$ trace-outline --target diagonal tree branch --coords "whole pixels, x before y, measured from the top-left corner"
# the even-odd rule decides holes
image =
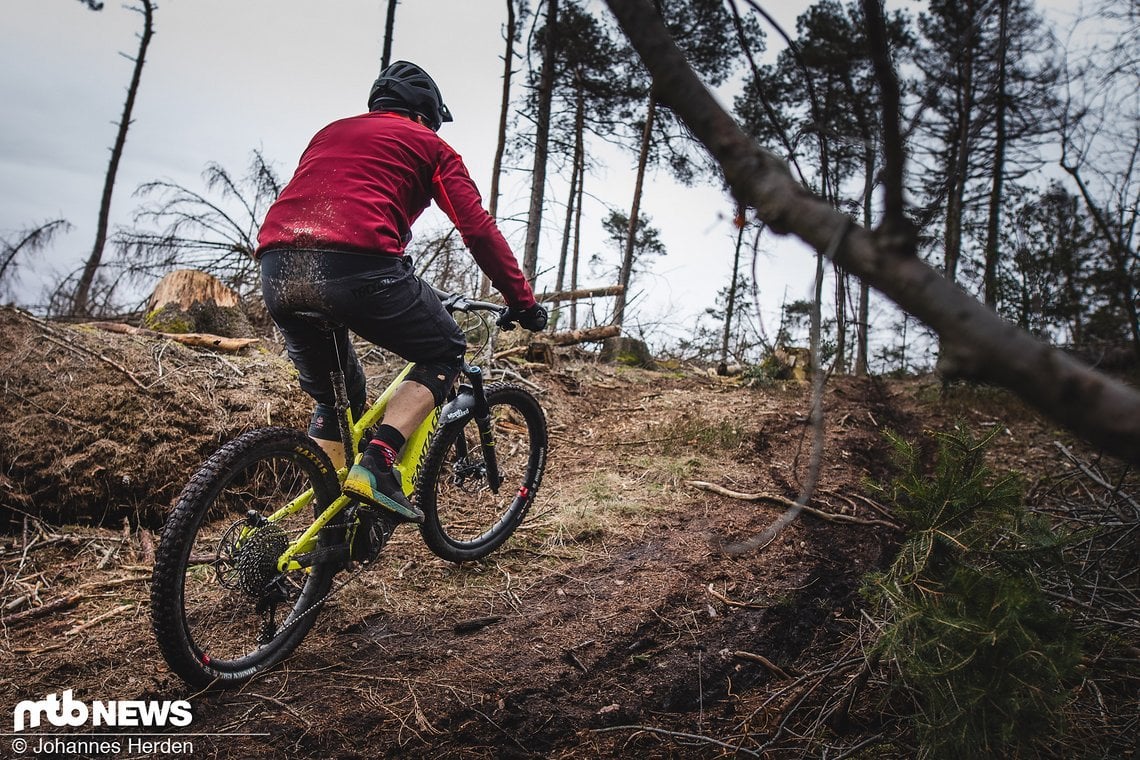
[[[1122,459],[1140,463],[1140,392],[1100,373],[999,318],[993,311],[969,296],[916,256],[914,238],[905,234],[887,234],[852,225],[835,252],[835,262],[871,285],[937,332],[943,349],[938,368],[947,376],[991,382],[1009,389],[1050,417]],[[784,163],[749,139],[697,78],[647,0],[605,0],[653,77],[655,89],[721,166],[736,199],[756,209],[758,217],[778,232],[795,234],[818,251],[827,251],[829,242],[843,234],[849,218],[795,182]]]

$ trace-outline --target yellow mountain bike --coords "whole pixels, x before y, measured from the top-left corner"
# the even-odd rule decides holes
[[[192,477],[170,513],[156,552],[151,601],[153,626],[159,648],[172,670],[192,686],[235,686],[280,662],[300,644],[324,603],[362,569],[373,562],[399,523],[341,494],[347,467],[336,468],[324,450],[302,430],[269,426],[242,434],[211,456]],[[395,466],[404,490],[426,515],[419,531],[428,547],[444,560],[459,562],[481,559],[500,546],[522,522],[541,484],[548,449],[545,415],[535,396],[517,384],[502,382],[484,385],[481,368],[466,363],[457,385],[406,443]],[[412,367],[408,364],[359,420],[351,419],[343,375],[333,374],[342,439],[350,463],[358,455],[363,434],[381,420],[389,398]],[[503,312],[503,306],[442,292],[441,297],[450,312]]]

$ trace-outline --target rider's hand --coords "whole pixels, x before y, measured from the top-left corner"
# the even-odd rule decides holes
[[[498,320],[497,325],[504,330],[513,330],[515,321],[526,329],[532,331],[540,331],[546,327],[548,322],[548,311],[540,304],[536,304],[528,309],[519,309],[515,307],[511,307],[504,311]]]

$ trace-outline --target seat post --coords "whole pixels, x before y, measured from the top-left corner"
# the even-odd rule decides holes
[[[356,420],[351,420],[350,405],[341,355],[339,342],[337,338],[337,331],[330,326],[329,335],[333,350],[335,362],[334,369],[330,374],[330,380],[333,387],[337,421],[344,453],[345,461],[350,464],[355,460],[356,453],[352,440],[351,424]]]

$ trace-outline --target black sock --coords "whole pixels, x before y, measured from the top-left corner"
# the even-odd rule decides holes
[[[384,424],[379,426],[376,430],[365,453],[371,453],[376,461],[383,464],[387,468],[391,468],[406,439],[397,429],[389,425]]]

